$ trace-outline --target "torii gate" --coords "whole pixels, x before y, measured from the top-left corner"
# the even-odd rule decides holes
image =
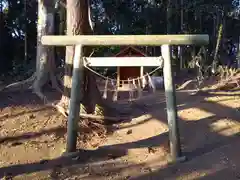
[[[162,56],[164,60],[164,65],[163,70],[167,112],[169,131],[170,150],[171,160],[174,162],[184,160],[181,153],[180,141],[177,117],[176,99],[175,88],[172,75],[171,54],[170,45],[207,45],[209,42],[209,35],[87,35],[65,36],[56,35],[58,36],[43,36],[41,40],[43,45],[60,46],[69,46],[76,45],[75,50],[75,55],[74,59],[72,84],[69,113],[68,117],[67,138],[67,145],[66,152],[72,152],[76,151],[77,133],[77,129],[75,125],[79,119],[80,104],[82,95],[80,93],[84,64],[82,48],[84,46],[103,46],[124,45],[159,46],[161,45],[162,52]],[[157,66],[162,65],[158,58],[154,57],[152,58],[148,57],[134,58],[130,61],[122,60],[116,57],[114,58],[111,57],[107,58],[93,57],[95,58],[87,58],[88,65],[101,67],[102,66],[152,66]]]

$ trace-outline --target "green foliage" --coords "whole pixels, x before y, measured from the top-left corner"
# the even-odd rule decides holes
[[[114,46],[106,47],[102,46],[104,47],[96,46],[98,47],[94,47],[94,52],[93,56],[99,57],[100,56],[106,57],[107,56],[113,56],[119,52],[120,51],[120,47],[118,46]]]
[[[180,1],[176,1],[170,0],[166,1],[160,0],[92,0],[91,10],[94,24],[94,34],[166,34],[167,30],[167,4],[171,3],[171,16],[170,21],[172,33],[181,33],[180,15],[181,11]],[[37,1],[15,0],[0,0],[0,4],[4,4],[5,8],[0,9],[0,31],[1,35],[0,48],[0,55],[1,61],[0,72],[3,74],[8,74],[15,76],[18,74],[22,75],[34,70],[35,66],[36,46],[36,30],[37,8]],[[216,23],[217,16],[223,16],[226,18],[225,35],[239,36],[238,29],[240,25],[239,19],[228,15],[236,11],[237,0],[216,0],[212,1],[200,0],[183,0],[184,20],[184,33],[206,33],[210,35],[212,40],[216,40],[214,32],[217,32],[218,26]],[[66,10],[61,6],[56,15],[57,26],[56,34],[64,34],[66,25],[65,20],[65,16]],[[95,52],[93,56],[111,56],[119,51],[119,47],[95,47]],[[24,45],[25,33],[27,36],[27,48],[28,56],[25,60],[24,51]],[[59,58],[64,58],[64,49],[62,48]],[[27,2],[26,13],[24,7],[24,2]],[[150,47],[147,53],[152,54]],[[235,8],[233,5],[235,2]],[[8,5],[6,6],[7,1]]]
[[[0,12],[0,31],[1,35],[0,46],[0,53],[1,63],[0,69],[2,74],[8,74],[12,75],[18,73],[22,74],[26,74],[26,70],[30,67],[26,65],[30,63],[30,60],[35,60],[35,56],[36,52],[35,53],[36,35],[36,23],[35,25],[36,17],[36,10],[37,6],[36,1],[31,1],[27,3],[27,12],[24,11],[24,0],[18,1],[11,0],[7,1],[3,0],[0,3],[5,5],[3,9]],[[27,59],[24,59],[24,49],[25,51],[24,43],[24,39],[27,32],[27,45],[28,49],[27,49],[29,53]],[[23,70],[19,70],[19,68],[24,66],[27,68]]]

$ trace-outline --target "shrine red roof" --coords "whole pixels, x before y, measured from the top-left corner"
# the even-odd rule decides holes
[[[145,54],[140,50],[132,46],[126,46],[122,48],[122,50],[115,55],[117,57],[122,56],[126,56],[128,52],[129,53],[130,52],[135,54],[136,55],[144,56],[145,58],[146,54]]]

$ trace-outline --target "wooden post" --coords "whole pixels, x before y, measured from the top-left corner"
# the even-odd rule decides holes
[[[143,66],[148,67],[150,67],[161,66],[162,62],[162,60],[158,57],[84,57],[84,64],[85,66],[94,67],[119,67],[118,72],[120,69],[120,67],[140,67],[140,76],[142,76],[143,72]]]
[[[112,81],[112,86],[114,87],[114,91],[112,99],[113,101],[117,101],[118,97],[118,87],[116,87],[117,85],[117,81],[115,86],[113,79]]]
[[[138,98],[141,98],[142,96],[142,90],[141,85],[140,78],[137,79],[138,83],[137,89],[138,91]],[[142,75],[142,77],[143,77],[143,76]]]
[[[142,88],[145,88],[147,84],[146,77],[144,76],[140,79],[142,79]]]
[[[105,84],[103,96],[104,99],[107,99],[108,87],[108,76],[106,80],[105,79]]]
[[[137,79],[134,79],[132,80],[134,89],[138,88],[137,87],[135,80]]]
[[[120,67],[117,67],[117,90],[119,88],[121,84],[120,81]]]
[[[129,101],[132,102],[133,98],[133,92],[130,78],[128,78],[128,83],[129,97]]]
[[[82,49],[82,45],[76,45],[75,48],[74,58],[73,71],[72,84],[70,101],[69,110],[67,129],[67,141],[66,152],[75,152],[76,150],[77,137],[78,127],[78,122],[80,118],[79,114],[81,101],[83,96],[82,91],[83,74],[84,68],[83,59],[82,55],[83,55]]]
[[[169,131],[170,151],[171,157],[173,161],[178,161],[181,156],[181,152],[180,141],[178,125],[177,116],[176,100],[175,87],[173,80],[172,73],[172,68],[170,46],[168,45],[162,45],[161,50],[162,48],[162,55],[164,59],[164,68],[163,66],[164,80],[165,92],[166,100],[167,112]]]
[[[130,45],[147,46],[145,45],[152,46],[158,46],[162,44],[177,45],[189,45],[194,44],[203,45],[207,45],[209,41],[209,36],[207,35],[203,35],[199,34],[195,35],[189,35],[183,34],[185,35],[93,35],[84,35],[66,36],[62,35],[61,37],[60,35],[54,36],[43,36],[42,39],[42,44],[45,45],[65,46],[69,46],[77,44],[81,44],[85,46],[101,46],[122,45]]]
[[[148,81],[154,93],[156,90],[156,88],[153,82],[152,81],[152,80],[149,74],[147,72]]]
[[[141,66],[140,69],[140,76],[141,78],[144,74],[144,66]]]

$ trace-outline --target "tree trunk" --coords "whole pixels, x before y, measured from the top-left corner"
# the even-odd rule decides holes
[[[66,19],[67,23],[66,22],[67,28],[67,35],[69,35],[90,34],[91,30],[88,20],[88,4],[87,0],[68,0],[67,3],[67,15]],[[72,84],[72,75],[73,65],[74,47],[72,46],[66,46],[65,65],[64,86],[64,93],[61,100],[64,104],[68,106],[69,102],[70,93]]]
[[[67,35],[88,35],[93,33],[89,16],[90,11],[89,4],[88,0],[67,0]],[[104,115],[104,109],[103,107],[107,104],[103,100],[100,92],[97,86],[95,77],[93,73],[86,69],[84,71],[84,84],[82,92],[84,94],[83,103],[83,109],[85,110],[80,113],[95,114],[97,110],[99,115]],[[67,108],[69,104],[69,100],[72,83],[73,60],[74,52],[74,48],[75,47],[71,46],[66,47],[65,67],[64,86],[64,93],[60,102],[59,105],[63,106]],[[83,49],[84,53],[83,53],[85,57],[89,56],[92,48],[86,47]]]
[[[54,33],[54,3],[53,1],[43,0],[38,0],[38,13],[37,34],[37,49],[36,70],[36,77],[35,81],[33,85],[33,89],[37,95],[45,100],[46,100],[46,98],[43,94],[41,90],[45,84],[51,81],[52,85],[53,86],[59,90],[58,88],[57,81],[55,75],[55,66],[54,51],[54,47],[50,47],[44,46],[41,43],[41,37],[44,35],[53,35]]]
[[[184,10],[183,6],[184,4],[183,0],[181,0],[180,3],[180,5],[181,3],[180,8],[181,6],[180,13],[181,18],[180,16],[180,22],[181,22],[180,24],[181,34],[183,34],[184,29],[183,25],[184,27]],[[179,54],[180,68],[179,68],[180,70],[185,68],[184,58],[183,57],[183,48],[185,47],[181,46],[177,46],[179,47]]]
[[[237,67],[240,68],[240,35],[238,38],[237,51],[237,57],[236,55],[237,61]]]

